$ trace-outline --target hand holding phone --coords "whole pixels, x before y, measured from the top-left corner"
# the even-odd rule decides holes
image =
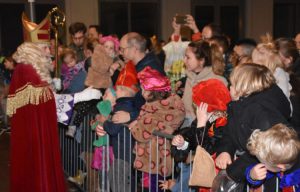
[[[187,23],[187,19],[186,21],[187,17],[186,15],[176,15],[175,17],[176,21],[176,25],[177,24],[183,25]]]

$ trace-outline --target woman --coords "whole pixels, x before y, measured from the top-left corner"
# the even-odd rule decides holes
[[[212,53],[211,48],[206,41],[201,40],[197,42],[191,42],[188,46],[186,50],[184,61],[186,67],[187,79],[185,85],[184,93],[182,98],[185,106],[186,114],[184,126],[186,127],[191,125],[192,122],[196,117],[192,104],[192,87],[198,83],[205,80],[212,79],[220,79],[227,87],[227,82],[225,78],[221,76],[216,74],[212,68],[213,63],[212,62]]]

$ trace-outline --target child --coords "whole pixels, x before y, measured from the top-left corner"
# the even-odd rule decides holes
[[[68,92],[64,91],[67,90],[73,78],[82,70],[83,70],[83,62],[76,64],[76,53],[74,50],[67,48],[66,47],[61,55],[62,62],[63,61],[61,73],[63,86],[63,90],[66,94]]]
[[[119,46],[120,44],[118,38],[113,36],[105,36],[100,39],[100,42],[103,46],[107,54],[113,59],[113,63],[110,67],[109,72],[110,73],[113,84],[114,86],[115,84],[121,69],[123,68],[124,64],[120,59],[118,56]]]
[[[267,192],[279,191],[283,191],[300,192],[300,161],[299,157],[300,153],[300,142],[296,132],[292,129],[283,124],[276,124],[271,128],[265,131],[255,130],[252,134],[247,145],[248,149],[252,155],[256,156],[260,163],[247,167],[246,174],[247,182],[252,186],[256,187],[264,185],[264,191]],[[270,183],[270,179],[274,177],[279,180],[279,186],[274,183]],[[269,186],[267,183],[269,182]]]
[[[130,183],[135,179],[130,179],[132,174],[130,170],[132,166],[131,161],[132,157],[132,148],[134,141],[128,128],[128,123],[131,123],[131,121],[135,120],[138,114],[138,110],[135,106],[135,95],[138,90],[137,86],[138,84],[137,75],[135,67],[132,63],[128,63],[125,67],[121,72],[116,83],[116,94],[117,98],[116,103],[113,110],[112,115],[119,111],[124,111],[129,113],[132,118],[130,122],[118,124],[113,123],[111,120],[106,120],[103,124],[103,126],[97,126],[97,134],[102,135],[105,133],[109,134],[111,143],[111,145],[113,148],[115,159],[112,166],[115,168],[110,168],[109,173],[109,177],[111,189],[113,192],[118,191],[132,191]]]
[[[245,181],[244,172],[246,168],[256,160],[249,155],[246,145],[249,138],[254,129],[266,130],[278,123],[286,123],[290,115],[290,109],[288,100],[281,90],[276,84],[276,81],[270,70],[265,66],[254,64],[245,64],[235,67],[230,77],[231,84],[230,93],[233,101],[228,104],[228,122],[223,136],[217,149],[216,166],[221,169],[226,169],[226,172],[231,179],[238,183],[242,183]],[[234,161],[232,160],[237,150],[241,156]]]
[[[215,79],[211,79],[209,80],[203,81],[194,86],[192,95],[193,103],[197,106],[197,110],[196,114],[197,118],[190,127],[179,130],[174,138],[173,137],[172,144],[176,147],[172,147],[172,154],[174,157],[175,161],[179,163],[178,166],[181,167],[181,171],[187,174],[180,174],[181,178],[177,178],[176,182],[174,186],[169,186],[164,189],[169,189],[172,191],[189,191],[188,181],[190,176],[190,166],[185,163],[187,159],[191,150],[195,151],[196,147],[202,142],[202,147],[206,150],[212,155],[215,156],[215,149],[219,142],[222,136],[222,132],[224,131],[224,126],[226,123],[227,115],[226,113],[227,105],[231,100],[229,91],[225,85],[219,80]]]
[[[160,137],[152,136],[153,131],[157,131],[168,134],[172,134],[181,124],[184,118],[184,106],[179,96],[175,95],[170,95],[171,87],[169,79],[157,71],[152,69],[148,66],[138,73],[138,78],[140,82],[142,90],[142,94],[146,101],[146,102],[142,107],[139,116],[136,121],[132,122],[129,127],[133,136],[137,142],[135,147],[136,159],[135,157],[134,167],[138,170],[143,172],[144,176],[145,183],[149,183],[150,187],[149,191],[157,191],[158,185],[158,181],[171,174],[172,170],[172,162],[170,152],[170,141],[167,140]],[[149,177],[150,181],[145,178]]]

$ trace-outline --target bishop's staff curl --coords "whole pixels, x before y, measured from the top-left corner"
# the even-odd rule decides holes
[[[63,11],[57,7],[55,7],[49,11],[50,16],[51,20],[51,27],[54,32],[55,38],[55,64],[56,62],[55,71],[55,77],[59,78],[60,76],[60,71],[61,67],[58,61],[58,34],[60,26],[62,29],[65,24],[65,15]]]

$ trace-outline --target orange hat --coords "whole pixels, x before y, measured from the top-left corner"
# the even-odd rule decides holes
[[[48,13],[46,17],[44,19],[40,24],[38,24],[31,22],[25,14],[24,12],[22,15],[23,30],[24,36],[24,40],[25,42],[42,43],[50,43],[50,24],[51,26],[50,19],[50,14]]]
[[[210,80],[202,81],[193,87],[192,92],[193,90],[193,94],[192,98],[194,103],[198,106],[199,106],[201,102],[207,103],[208,105],[208,112],[211,112],[217,110],[222,111],[226,111],[227,109],[227,105],[231,100],[230,93],[228,89],[220,80],[214,79],[208,79]]]
[[[120,73],[116,82],[115,86],[125,86],[131,89],[135,92],[138,92],[138,87],[137,89],[138,82],[137,73],[135,67],[135,66],[132,61],[129,61],[125,66]]]

